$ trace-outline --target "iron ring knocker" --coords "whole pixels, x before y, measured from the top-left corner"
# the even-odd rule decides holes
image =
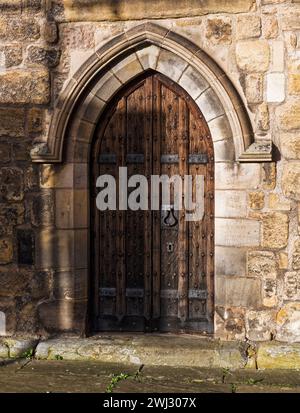
[[[175,215],[174,213],[174,209],[173,207],[171,208],[167,211],[167,214],[163,220],[163,222],[166,226],[171,227],[173,227],[177,225],[178,224],[178,220]],[[168,223],[167,220],[169,219],[170,215],[171,215],[174,221],[173,223]]]

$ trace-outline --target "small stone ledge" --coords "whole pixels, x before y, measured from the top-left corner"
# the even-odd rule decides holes
[[[19,338],[21,339],[10,337],[2,337],[0,340],[0,359],[24,357],[24,353],[30,350],[34,351],[37,345],[39,340],[32,338],[25,339]]]
[[[260,369],[300,369],[300,343],[291,343],[269,342],[259,343],[256,356],[257,367]]]
[[[240,155],[239,160],[241,162],[271,162],[272,160],[272,142],[270,141],[257,141],[253,143]]]

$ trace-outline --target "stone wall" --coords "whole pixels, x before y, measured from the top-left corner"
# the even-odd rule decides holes
[[[50,123],[57,97],[65,93],[68,82],[85,61],[111,38],[138,25],[144,18],[155,19],[156,24],[190,39],[216,61],[232,82],[240,95],[250,118],[256,141],[273,140],[273,162],[240,164],[217,142],[214,149],[223,161],[216,164],[216,336],[225,339],[300,341],[298,327],[300,320],[300,142],[300,4],[299,0],[195,1],[173,0],[127,2],[123,1],[59,0],[0,0],[0,290],[0,310],[6,314],[8,333],[45,334],[60,330],[82,332],[84,328],[87,294],[87,257],[82,255],[80,242],[85,244],[80,232],[86,224],[78,221],[87,207],[87,187],[82,175],[64,163],[58,166],[40,165],[31,161],[30,150],[36,145],[47,141]],[[63,252],[59,259],[50,247],[54,244]],[[78,259],[76,266],[68,261],[75,255]],[[69,184],[68,179],[77,182],[76,186]],[[66,205],[65,214],[60,207]],[[75,227],[77,232],[68,230]]]

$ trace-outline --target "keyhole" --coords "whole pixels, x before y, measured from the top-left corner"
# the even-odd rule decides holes
[[[174,251],[174,244],[172,242],[168,242],[167,245],[167,251],[170,253]]]

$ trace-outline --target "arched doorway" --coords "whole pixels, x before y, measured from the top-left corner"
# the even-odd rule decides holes
[[[98,123],[92,148],[91,201],[93,230],[91,241],[92,250],[93,324],[94,331],[180,331],[213,332],[214,220],[214,157],[213,144],[208,126],[196,104],[184,90],[165,76],[154,72],[149,72],[136,79],[119,92],[110,104]],[[118,179],[119,167],[127,167],[128,180],[132,175],[143,175],[150,181],[151,175],[186,176],[204,176],[204,213],[202,219],[187,222],[185,209],[172,211],[174,204],[174,191],[171,190],[170,206],[160,203],[159,210],[150,211],[150,189],[148,210],[126,211],[115,210],[99,211],[96,207],[96,180],[101,175],[108,174]],[[195,180],[193,186],[193,199],[195,199]]]

